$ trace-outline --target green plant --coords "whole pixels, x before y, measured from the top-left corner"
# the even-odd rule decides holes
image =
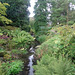
[[[4,39],[0,39],[0,45],[5,44],[6,44],[7,41]]]
[[[52,54],[53,53],[55,55],[59,56],[60,52],[61,54],[66,55],[67,53],[68,55],[74,55],[74,46],[75,45],[74,42],[75,40],[74,40],[74,37],[75,37],[75,30],[74,30],[74,25],[73,25],[73,28],[71,28],[71,26],[62,26],[61,28],[60,26],[56,26],[56,27],[55,26],[53,31],[57,31],[57,32],[54,32],[55,34],[52,34],[52,36],[50,38],[48,37],[49,40],[46,41],[40,45],[40,47],[36,50],[36,53],[37,55],[44,55],[44,54],[48,54],[49,53],[49,54]],[[56,34],[56,33],[58,33]],[[50,35],[49,35],[50,36]],[[71,57],[71,56],[70,57]]]
[[[5,59],[3,60],[10,60],[11,59],[11,55],[7,54],[5,54],[3,58]]]
[[[2,48],[0,48],[0,57],[2,57],[6,54],[8,53]]]
[[[10,64],[9,62],[5,63],[2,64],[2,69],[3,67],[5,71],[6,69],[6,74],[4,75],[12,75],[10,74],[14,75],[17,74],[21,71],[22,71],[23,66],[23,62],[20,60],[14,60],[16,61],[12,61]]]
[[[7,3],[1,3],[0,1],[0,22],[4,23],[5,24],[9,24],[13,22],[5,17],[7,15],[6,12],[7,9],[6,6],[11,6]]]
[[[16,47],[18,47],[28,49],[30,45],[31,45],[34,40],[32,36],[28,33],[24,31],[16,30],[16,32],[12,35],[14,36],[12,40],[12,41],[16,43]]]
[[[19,49],[21,50],[15,49],[14,48],[11,52],[11,53],[16,54],[26,54],[28,52],[24,49]]]
[[[66,58],[64,58],[64,57],[60,55],[59,58],[54,57],[56,56],[44,55],[41,59],[40,61],[37,61],[37,65],[33,66],[33,67],[35,70],[35,75],[72,75],[73,71],[73,70],[71,66],[71,64],[72,66],[71,61]]]
[[[74,23],[74,21],[70,21],[69,20],[68,25],[73,25]]]
[[[30,47],[34,40],[32,36],[28,33],[22,30],[21,32],[20,28],[9,26],[4,26],[6,27],[1,27],[2,33],[8,37],[7,39],[0,39],[1,41],[0,40],[0,45],[7,49],[8,50],[12,50],[14,48],[21,48],[19,49],[24,48],[25,50],[28,49]],[[1,36],[1,38],[2,38],[2,37]],[[4,37],[3,36],[3,38],[4,38]]]
[[[37,38],[37,39],[40,43],[40,44],[46,41],[47,39],[47,35],[42,35]]]
[[[0,63],[0,75],[5,75],[6,74],[6,70],[4,69],[3,68],[1,61]]]
[[[0,75],[5,75],[7,73],[5,72],[4,72],[0,64]]]

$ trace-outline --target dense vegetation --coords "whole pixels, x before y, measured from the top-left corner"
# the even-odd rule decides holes
[[[29,0],[9,0],[11,1],[7,0],[0,0],[2,3],[7,3],[11,6],[7,7],[7,11],[6,12],[8,16],[6,17],[12,20],[13,22],[11,25],[13,26],[20,27],[20,28],[25,30],[28,31],[29,31],[30,27],[29,29],[29,21],[28,14],[29,16],[29,11],[27,9],[29,5],[30,7]]]
[[[75,0],[37,0],[37,1],[34,8],[34,11],[35,15],[33,20],[32,18],[29,22],[29,13],[28,8],[30,5],[30,0],[0,0],[0,75],[15,75],[21,72],[24,67],[24,61],[21,59],[29,52],[29,48],[34,44],[34,40],[39,43],[39,45],[35,52],[35,56],[34,56],[37,61],[37,65],[34,65],[33,67],[35,71],[34,75],[75,75],[75,15]],[[33,37],[31,36],[32,34],[33,36]]]
[[[39,47],[36,51],[35,58],[38,59],[37,63],[38,64],[32,67],[35,69],[35,73],[33,74],[38,75],[75,75],[75,50],[74,52],[75,48],[75,18],[74,20],[75,9],[71,6],[70,8],[70,4],[75,4],[75,0],[47,0],[41,1],[43,0],[39,0],[36,2],[35,9],[35,32],[37,40],[39,41],[41,45]],[[41,36],[41,31],[43,32],[45,31],[45,33],[44,33]],[[47,31],[44,30],[44,28],[48,30]],[[44,15],[42,14],[46,13],[46,15]],[[47,29],[47,27],[49,28],[51,29]],[[48,26],[49,21],[50,23]],[[46,6],[44,4],[45,2]],[[46,10],[51,10],[49,11]],[[46,26],[43,25],[45,24]],[[42,27],[43,26],[45,27]]]
[[[69,75],[67,74],[74,75],[75,73],[75,67],[74,69],[75,65],[74,66],[75,58],[75,50],[74,52],[75,48],[75,38],[74,40],[75,36],[75,24],[72,26],[57,26],[57,27],[55,26],[51,31],[50,29],[50,33],[55,33],[52,35],[53,34],[49,34],[53,36],[51,37],[49,37],[47,41],[43,43],[42,44],[36,51],[37,56],[38,60],[40,57],[41,59],[42,60],[37,62],[38,65],[34,66],[34,69],[36,69],[35,75],[45,75],[47,72],[47,75],[57,75],[55,74],[60,75]],[[58,32],[52,32],[52,30],[56,31]]]
[[[24,55],[26,54],[28,49],[29,49],[32,44],[34,40],[32,36],[27,32],[26,32],[22,30],[21,32],[21,29],[14,27],[10,26],[6,26],[4,27],[0,27],[0,57],[2,57],[1,60],[2,64],[0,65],[3,67],[0,67],[2,69],[4,66],[6,71],[7,70],[5,74],[4,75],[6,74],[7,75],[13,74],[14,75],[20,72],[18,71],[21,71],[23,66],[23,63],[21,60],[19,62],[19,56]],[[4,73],[3,69],[2,71],[1,69],[2,73],[3,73]],[[16,63],[17,61],[17,65]],[[10,66],[9,64],[10,62]],[[20,66],[21,64],[22,66]],[[4,74],[0,74],[2,75]],[[4,64],[6,65],[3,65]]]
[[[28,17],[27,14],[28,12],[26,12],[26,14],[24,13],[26,10],[25,11],[23,10],[23,12],[21,11],[22,9],[21,9],[22,7],[25,9],[25,8],[23,7],[24,5],[22,5],[23,4],[23,1],[19,1],[19,2],[17,1],[13,4],[14,1],[5,1],[5,0],[2,0],[2,2],[5,2],[5,3],[2,3],[0,2],[0,75],[11,75],[12,74],[12,75],[18,74],[19,72],[22,71],[23,68],[24,67],[24,62],[20,59],[22,55],[22,56],[28,53],[28,49],[31,47],[32,44],[33,44],[33,41],[34,41],[33,37],[27,32],[26,31],[30,31],[26,29],[26,31],[25,30],[22,30],[24,28],[24,29],[27,28],[26,25],[29,25],[27,23],[28,20],[26,21],[25,19],[28,19],[28,18],[25,18],[26,15]],[[22,4],[20,6],[22,5],[22,7],[19,7],[19,9],[16,8],[15,11],[14,10],[15,7],[18,6],[16,4],[18,4],[18,3],[20,4],[22,2]],[[17,10],[22,12],[20,13],[17,12]],[[21,20],[26,21],[26,22],[21,22]],[[21,24],[24,26],[20,27]],[[22,18],[22,15],[23,15],[23,18]],[[9,13],[11,13],[10,15]],[[20,22],[22,23],[20,24]],[[16,10],[16,9],[18,9]],[[12,13],[12,12],[14,12]],[[15,13],[13,14],[13,13]],[[15,17],[17,17],[15,18]],[[10,20],[10,19],[12,19]],[[22,28],[22,27],[24,27]],[[6,3],[7,2],[7,3]],[[19,3],[20,2],[20,3]],[[9,3],[9,4],[8,4]],[[10,3],[11,3],[11,4]],[[9,5],[10,4],[10,5]],[[28,5],[28,4],[27,4]],[[13,6],[12,6],[13,5]],[[27,7],[26,7],[27,8]],[[8,19],[9,18],[9,19]],[[19,20],[18,20],[19,19]],[[19,23],[19,24],[18,23]],[[25,25],[26,24],[26,25]]]

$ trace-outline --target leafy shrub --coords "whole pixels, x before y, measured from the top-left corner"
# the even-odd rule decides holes
[[[11,6],[7,3],[1,3],[0,1],[0,22],[2,22],[4,24],[9,24],[13,22],[5,17],[7,15],[6,12],[7,9],[6,6]]]
[[[6,74],[6,70],[5,72],[0,64],[0,75],[5,75]]]
[[[40,47],[40,48],[37,49],[36,52],[37,55],[42,55],[48,53],[56,55],[54,54],[58,55],[57,56],[61,53],[65,55],[68,53],[68,54],[73,55],[74,49],[74,39],[75,33],[74,28],[68,27],[67,26],[65,27],[59,28],[58,26],[58,30],[57,33],[59,34],[56,34],[51,37],[50,38],[50,39],[43,43]],[[70,47],[67,49],[65,48]],[[74,27],[74,26],[73,25],[73,27]],[[69,28],[70,28],[70,29],[69,30]],[[73,40],[73,41],[72,42],[72,40]],[[71,42],[71,43],[70,44],[70,42]],[[73,47],[72,48],[72,46],[73,46]],[[69,54],[69,52],[70,52],[70,53]]]
[[[75,67],[71,61],[70,62],[69,58],[73,58],[73,63],[75,59],[75,50],[74,52],[75,48],[75,38],[74,40],[75,36],[75,25],[71,26],[65,26],[59,27],[61,26],[54,27],[54,30],[52,32],[53,34],[48,35],[51,37],[49,38],[50,39],[46,41],[40,45],[40,46],[36,51],[37,57],[41,59],[40,61],[37,61],[37,65],[34,66],[34,68],[36,71],[35,70],[35,75],[75,75]],[[49,35],[53,35],[51,36]],[[66,57],[67,55],[67,59]]]
[[[11,55],[7,54],[4,55],[4,60],[10,60],[11,59]]]
[[[39,64],[32,67],[35,69],[35,75],[72,75],[74,73],[72,68],[71,65],[72,67],[71,61],[66,58],[65,58],[61,56],[60,55],[58,59],[54,56],[53,56],[46,55],[42,57],[40,61],[37,61],[37,64]]]
[[[0,45],[5,44],[6,44],[7,41],[4,39],[0,39]]]
[[[0,48],[0,57],[2,57],[7,53],[4,49]]]
[[[0,39],[6,39],[9,38],[5,35],[0,35]]]
[[[68,55],[70,57],[74,60],[75,58],[75,35],[73,35],[73,36],[69,42],[68,46],[65,48],[64,49],[64,50]]]
[[[3,35],[1,28],[0,30],[0,36]]]
[[[28,49],[29,47],[32,43],[34,39],[33,38],[30,34],[24,31],[16,30],[16,32],[14,32],[13,36],[14,36],[12,40],[13,41],[15,42],[17,47]]]
[[[47,39],[47,35],[42,35],[37,38],[37,39],[40,43],[40,44],[46,41]]]
[[[25,48],[25,50],[29,48],[33,41],[34,40],[32,36],[28,33],[24,31],[22,31],[18,28],[10,26],[4,26],[6,27],[1,27],[2,33],[5,34],[1,36],[1,41],[0,41],[2,46],[2,44],[6,44],[4,45],[5,47],[6,48],[9,50],[11,50],[16,47],[17,48]],[[7,36],[8,39],[6,39]],[[4,36],[5,36],[5,37],[4,38]],[[3,38],[5,39],[2,39]]]
[[[11,53],[16,54],[26,54],[28,52],[24,49],[18,50],[17,49],[13,49],[11,52]]]
[[[39,55],[43,55],[47,53],[48,54],[53,54],[59,56],[60,53],[65,54],[64,50],[62,49],[64,48],[68,45],[71,38],[72,37],[66,38],[64,38],[58,35],[54,37],[53,37],[45,42],[43,43],[42,44],[36,51],[36,54]],[[65,39],[65,40],[64,41],[64,39]],[[66,52],[66,54],[67,54],[67,53]]]
[[[23,66],[23,62],[21,60],[18,60],[14,61],[10,63],[9,62],[5,63],[2,64],[2,69],[3,67],[6,72],[6,74],[4,75],[12,75],[10,74],[14,75],[17,74],[21,71],[22,71]]]
[[[70,21],[69,20],[68,25],[73,25],[74,23],[74,21]]]
[[[1,28],[3,29],[10,30],[14,30],[19,29],[17,27],[9,26],[5,26]]]
[[[50,38],[49,39],[52,37],[56,36],[54,35],[59,35],[63,37],[68,35],[71,34],[72,35],[75,31],[75,27],[74,29],[75,25],[70,26],[64,25],[63,26],[57,25],[58,26],[54,26],[49,32],[51,33],[48,34]]]

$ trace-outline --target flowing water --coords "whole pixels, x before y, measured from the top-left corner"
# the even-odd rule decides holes
[[[30,55],[32,56],[29,56],[29,62],[28,66],[30,67],[29,72],[29,74],[27,75],[34,75],[33,71],[34,72],[33,66],[32,68],[33,64],[34,54]],[[32,48],[31,46],[30,51],[32,53],[35,53],[34,50],[33,46]]]
[[[32,61],[34,57],[33,56],[32,54],[30,57],[29,55],[29,59],[30,61],[28,65],[30,67],[29,72],[29,74],[27,75],[34,75],[33,70],[34,72],[32,65],[33,65],[33,61]]]
[[[25,61],[27,61],[27,62],[24,66],[24,67],[23,71],[19,74],[17,75],[34,75],[34,71],[33,67],[34,63],[33,65],[34,55],[35,51],[33,47],[31,47],[28,54],[27,53],[27,58],[26,56]]]

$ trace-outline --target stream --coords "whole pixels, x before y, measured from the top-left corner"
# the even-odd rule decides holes
[[[33,66],[32,68],[33,64],[34,55],[35,52],[33,47],[32,46],[29,51],[34,54],[32,54],[33,55],[29,56],[29,62],[28,66],[30,67],[29,72],[29,74],[27,75],[34,75],[33,71],[34,72]]]
[[[34,69],[33,69],[33,66],[36,63],[32,61],[34,60],[34,53],[35,53],[35,49],[32,47],[29,49],[29,53],[26,56],[28,57],[25,58],[25,61],[26,61],[24,65],[24,68],[22,72],[20,72],[20,74],[17,75],[34,75]],[[26,63],[26,62],[28,62]]]
[[[33,71],[34,71],[32,67],[33,63],[33,61],[32,61],[34,57],[33,56],[35,55],[31,55],[30,57],[29,55],[29,61],[30,59],[28,66],[30,67],[29,72],[29,74],[27,75],[34,75]]]

